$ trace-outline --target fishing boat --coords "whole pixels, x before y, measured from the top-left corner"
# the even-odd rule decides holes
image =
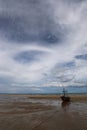
[[[70,102],[70,98],[67,94],[67,90],[66,92],[65,88],[63,88],[63,95],[60,97],[63,102]]]

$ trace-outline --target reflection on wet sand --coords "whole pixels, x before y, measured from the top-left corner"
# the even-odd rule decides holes
[[[68,109],[69,109],[69,107],[71,103],[72,102],[63,102],[62,101],[61,106],[65,111]]]

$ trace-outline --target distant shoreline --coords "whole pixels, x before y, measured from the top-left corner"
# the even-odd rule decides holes
[[[62,95],[62,93],[0,93],[1,94],[16,95]],[[85,93],[68,93],[68,95],[86,95],[87,93],[87,92]]]

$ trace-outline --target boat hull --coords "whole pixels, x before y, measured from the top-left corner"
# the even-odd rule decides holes
[[[61,100],[64,102],[70,102],[70,97],[68,96],[61,96]]]

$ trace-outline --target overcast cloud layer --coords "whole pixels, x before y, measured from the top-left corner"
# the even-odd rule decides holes
[[[66,86],[82,86],[82,87],[87,85],[87,1],[85,0],[28,0],[0,0],[0,91],[3,92],[9,91],[14,92],[23,92],[23,89],[28,88],[34,90],[41,91],[41,87],[55,87],[61,86],[60,83],[61,82]]]

